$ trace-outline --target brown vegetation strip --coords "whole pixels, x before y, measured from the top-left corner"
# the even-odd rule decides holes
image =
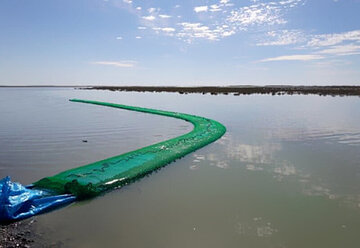
[[[218,94],[226,94],[241,95],[260,94],[283,95],[303,94],[306,95],[308,94],[338,96],[360,96],[360,86],[240,86],[218,87],[207,86],[201,87],[194,87],[158,86],[95,86],[93,87],[85,87],[79,89],[98,90],[123,91],[148,92],[176,92],[181,94],[196,93],[217,95]]]

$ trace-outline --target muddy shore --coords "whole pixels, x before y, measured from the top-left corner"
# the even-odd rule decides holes
[[[360,86],[239,86],[217,87],[210,86],[198,87],[193,87],[157,86],[95,86],[93,87],[82,87],[77,89],[96,90],[125,91],[144,92],[173,92],[181,94],[197,93],[204,94],[210,94],[214,95],[221,94],[243,95],[258,94],[285,95],[292,95],[301,94],[306,95],[310,94],[324,96],[328,95],[331,96],[360,96]]]
[[[34,239],[34,233],[32,229],[32,225],[34,222],[34,220],[26,220],[6,225],[0,225],[0,248],[21,247],[33,247]]]
[[[37,222],[36,217],[31,217],[33,218],[23,220],[6,225],[0,225],[0,248],[14,248],[19,247],[26,248],[30,248],[34,247],[35,248],[50,247],[55,248],[66,247],[61,240],[51,240],[47,239],[47,233],[38,230],[36,226],[37,226]]]

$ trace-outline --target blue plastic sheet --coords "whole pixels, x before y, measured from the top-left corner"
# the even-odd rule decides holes
[[[40,213],[46,212],[56,208],[70,203],[75,201],[76,197],[68,194],[64,195],[52,195],[48,192],[41,190],[31,189],[20,184],[21,183],[11,182],[10,177],[6,177],[0,181],[0,223],[4,223],[22,219],[30,217]]]

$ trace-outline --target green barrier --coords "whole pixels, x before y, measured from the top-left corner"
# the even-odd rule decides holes
[[[213,120],[197,116],[180,113],[137,107],[123,105],[103,102],[73,99],[69,101],[105,106],[165,116],[181,119],[190,122],[194,125],[194,129],[189,133],[158,143],[136,150],[100,161],[76,168],[65,171],[51,177],[44,178],[34,183],[35,187],[54,191],[58,194],[73,194],[79,199],[93,197],[105,191],[123,186],[186,155],[220,138],[226,132],[226,128],[221,124]]]

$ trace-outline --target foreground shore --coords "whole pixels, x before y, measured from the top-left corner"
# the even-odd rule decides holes
[[[0,226],[0,248],[15,247],[32,247],[33,241],[34,243],[35,233],[33,229],[32,230],[32,225],[34,222],[34,220],[25,220],[23,221],[17,222],[7,225]]]
[[[162,86],[161,86],[96,86],[92,87],[83,87],[78,89],[95,90],[126,91],[145,92],[173,92],[183,94],[193,93],[210,94],[214,95],[221,94],[245,95],[256,94],[287,95],[302,94],[306,95],[311,94],[323,96],[327,95],[334,96],[360,96],[360,86],[233,86],[223,87],[213,86],[191,87]]]

